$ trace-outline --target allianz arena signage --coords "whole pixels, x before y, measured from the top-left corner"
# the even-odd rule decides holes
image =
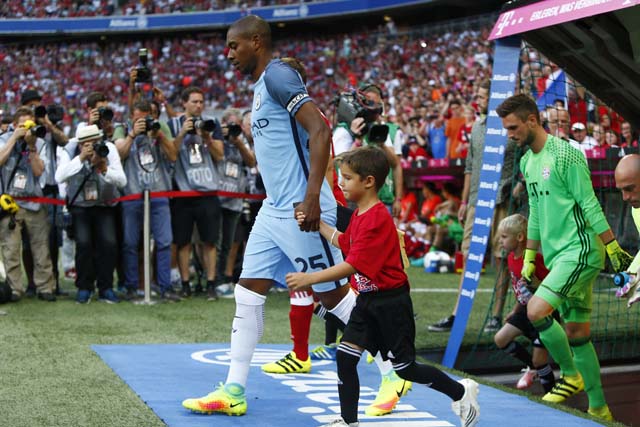
[[[166,14],[98,17],[86,18],[6,19],[0,20],[0,35],[56,34],[126,32],[164,30],[177,30],[201,28],[226,28],[241,17],[250,13],[260,16],[268,21],[294,21],[342,15],[369,13],[374,11],[428,3],[434,0],[421,1],[411,0],[335,0],[315,3],[304,3],[293,5],[255,8],[247,10],[231,9],[213,12]]]

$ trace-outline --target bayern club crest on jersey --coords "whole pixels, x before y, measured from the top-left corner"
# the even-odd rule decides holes
[[[257,112],[261,106],[261,95],[259,92],[257,95],[256,93],[254,104],[254,108]]]
[[[550,177],[551,171],[549,166],[544,166],[542,170],[542,177],[546,180],[548,180]]]

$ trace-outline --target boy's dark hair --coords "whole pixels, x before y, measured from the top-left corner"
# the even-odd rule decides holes
[[[204,96],[204,92],[198,87],[194,86],[190,86],[183,90],[181,94],[181,98],[182,102],[186,102],[189,100],[190,96],[192,93],[196,93],[200,94]]]
[[[462,105],[460,100],[456,99],[454,99],[450,101],[450,105],[456,105],[460,106]]]
[[[302,79],[304,84],[306,85],[307,81],[307,77],[306,70],[304,66],[301,61],[300,62],[297,58],[291,57],[285,57],[280,60],[292,68],[299,73]]]
[[[490,91],[490,80],[486,79],[485,79],[481,81],[478,87],[478,88],[485,89],[488,91]]]
[[[107,99],[105,95],[101,92],[93,92],[88,95],[86,100],[86,104],[88,108],[93,109],[95,108],[98,102],[103,102],[107,101]]]
[[[385,181],[390,169],[389,161],[386,155],[382,149],[375,147],[361,147],[348,152],[343,155],[342,164],[346,164],[352,171],[364,179],[368,176],[373,176],[375,181],[376,192],[381,188]]]
[[[151,104],[148,100],[142,99],[140,99],[133,104],[133,111],[137,110],[141,112],[147,113],[151,113]]]
[[[536,102],[530,96],[523,94],[517,94],[519,95],[514,95],[508,98],[495,109],[500,118],[504,118],[510,114],[513,114],[522,121],[526,121],[529,115],[534,114],[537,123],[540,123],[539,112]]]

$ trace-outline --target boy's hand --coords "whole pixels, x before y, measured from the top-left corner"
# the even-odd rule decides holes
[[[295,218],[299,226],[302,226],[306,217],[304,213],[299,211],[297,212],[295,212]]]
[[[309,279],[309,275],[305,273],[299,272],[294,273],[288,273],[286,276],[286,281],[287,285],[291,291],[299,291],[308,290],[311,286]]]

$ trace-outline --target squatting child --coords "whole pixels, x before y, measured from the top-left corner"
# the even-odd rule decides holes
[[[389,170],[389,164],[383,151],[374,147],[354,149],[343,157],[341,169],[342,175],[341,186],[347,198],[356,203],[357,208],[346,231],[342,233],[323,222],[320,223],[320,232],[327,241],[341,249],[346,256],[346,261],[326,269],[310,273],[289,273],[286,277],[287,284],[292,291],[306,289],[314,283],[332,281],[351,276],[352,285],[359,293],[337,353],[338,386],[342,417],[326,426],[358,426],[358,402],[360,389],[357,365],[365,348],[372,354],[379,352],[391,361],[398,376],[408,381],[424,384],[449,396],[452,400],[452,410],[460,418],[462,427],[476,426],[479,418],[478,384],[471,379],[453,380],[446,374],[433,366],[417,363],[415,359],[415,324],[407,277],[403,269],[400,246],[395,225],[388,211],[378,198],[377,193],[384,182]],[[300,212],[297,217],[300,224],[304,219],[304,213]]]

